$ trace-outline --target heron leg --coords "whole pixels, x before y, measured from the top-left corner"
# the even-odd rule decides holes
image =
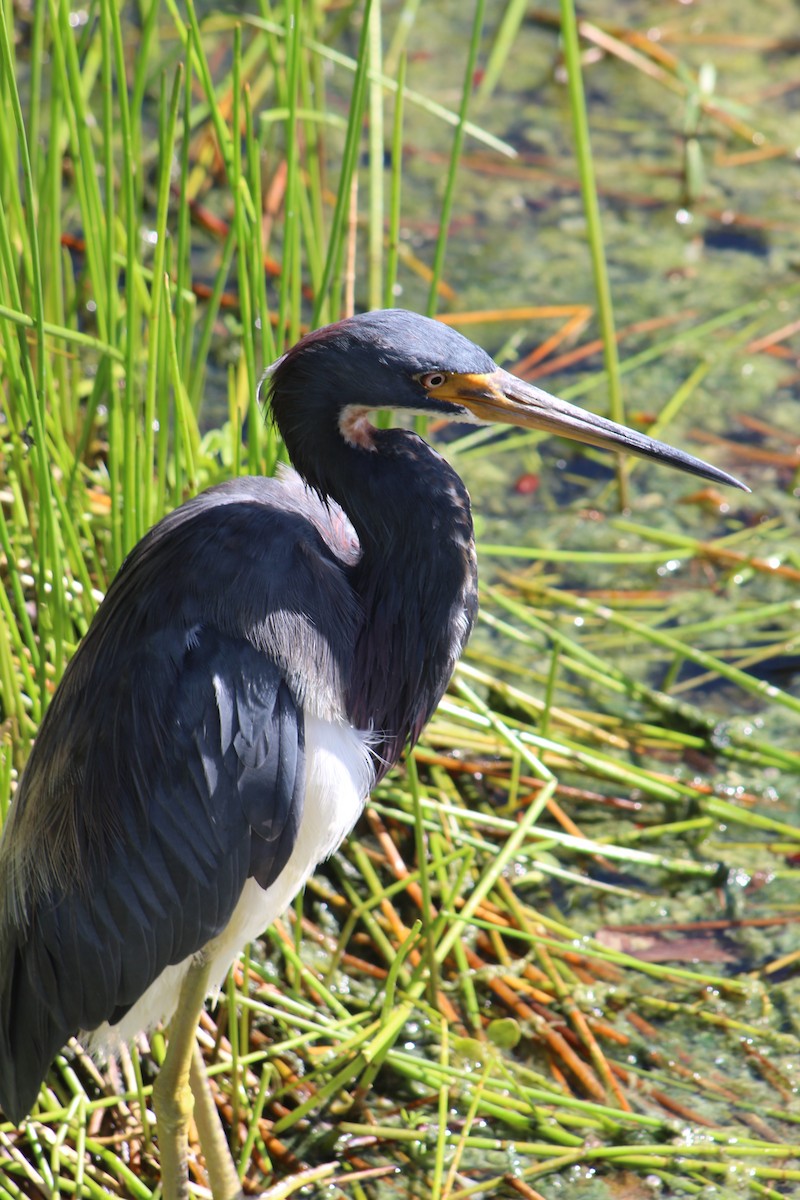
[[[193,1110],[193,1098],[190,1083],[190,1071],[196,1038],[197,1023],[208,987],[209,963],[206,956],[200,955],[193,960],[182,983],[176,1012],[170,1024],[166,1055],[153,1089],[153,1099],[157,1122],[161,1167],[163,1200],[189,1200],[188,1169],[188,1130]]]
[[[190,1072],[190,1084],[194,1100],[194,1118],[204,1156],[208,1179],[214,1200],[235,1200],[242,1195],[242,1188],[220,1119],[205,1069],[205,1065],[199,1046],[195,1040]]]

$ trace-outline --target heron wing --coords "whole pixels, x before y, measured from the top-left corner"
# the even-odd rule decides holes
[[[304,676],[312,691],[325,659],[345,664],[356,618],[344,573],[319,534],[301,515],[281,513],[271,490],[253,494],[254,480],[204,495],[152,531],[122,568],[53,699],[24,778],[2,860],[5,896],[0,899],[0,1103],[11,1116],[27,1111],[52,1057],[71,1034],[120,1019],[167,966],[182,961],[223,931],[250,876],[269,888],[291,855],[302,814],[304,783],[303,710],[297,687],[310,630],[317,652]]]

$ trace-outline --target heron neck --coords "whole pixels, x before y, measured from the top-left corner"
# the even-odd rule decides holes
[[[416,435],[401,430],[375,431],[376,452],[368,453],[350,448],[350,468],[330,492],[346,511],[358,534],[362,554],[352,571],[352,580],[365,616],[356,644],[347,697],[348,716],[357,727],[371,729],[376,735],[375,753],[379,776],[398,759],[407,741],[415,741],[441,698],[471,630],[477,610],[477,574],[469,496],[459,476],[438,454]]]

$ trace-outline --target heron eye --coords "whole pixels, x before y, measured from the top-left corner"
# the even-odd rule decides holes
[[[446,382],[448,377],[446,373],[439,371],[434,371],[420,376],[419,379],[421,384],[427,389],[434,389],[440,387]]]

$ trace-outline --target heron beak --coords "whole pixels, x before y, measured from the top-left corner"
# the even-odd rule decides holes
[[[749,492],[748,487],[733,476],[684,452],[557,398],[502,369],[486,374],[455,374],[432,392],[436,399],[449,401],[466,409],[482,422],[510,424],[540,430],[605,449],[646,457],[707,479]]]

